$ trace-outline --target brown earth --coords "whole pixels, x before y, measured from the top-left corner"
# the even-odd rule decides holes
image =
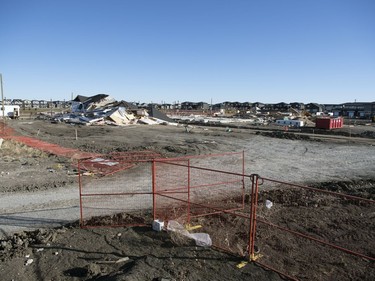
[[[2,280],[281,280],[280,276],[253,263],[239,269],[235,266],[244,259],[246,249],[242,248],[233,256],[211,248],[199,247],[171,232],[154,232],[149,226],[143,227],[92,229],[81,229],[76,222],[55,228],[44,227],[33,230],[32,222],[15,233],[5,232],[5,227],[14,221],[7,220],[13,212],[27,212],[27,196],[35,196],[51,190],[67,192],[77,188],[77,178],[73,160],[46,154],[11,141],[4,141],[1,150],[1,191],[4,198],[20,195],[21,207],[2,207],[0,226],[5,234],[0,243],[0,275]],[[251,165],[249,172],[261,170],[278,179],[296,169],[300,171],[291,182],[309,184],[321,189],[354,195],[375,200],[374,139],[362,137],[371,135],[373,127],[351,128],[350,137],[327,138],[314,135],[284,137],[278,133],[260,134],[255,130],[233,129],[230,133],[222,128],[196,127],[188,134],[183,127],[156,126],[110,127],[76,127],[39,121],[22,122],[12,120],[11,125],[18,134],[33,136],[46,141],[89,152],[106,153],[115,151],[152,150],[169,157],[245,150]],[[360,253],[371,258],[375,258],[375,204],[342,199],[279,185],[271,189],[261,189],[258,212],[259,219],[291,229]],[[262,256],[258,261],[301,280],[373,280],[375,276],[374,262],[291,235],[258,222],[257,245]],[[193,222],[204,226],[198,231],[209,233],[214,241],[226,241],[227,233],[235,233],[233,240],[239,240],[247,235],[247,222],[231,215],[224,215],[200,218]],[[326,162],[328,173],[320,169],[319,162],[327,161],[327,155],[332,149],[337,151],[332,161],[342,163],[334,168]],[[268,163],[263,163],[262,147],[259,143],[266,146],[265,151],[272,150],[281,158],[281,162],[272,154]],[[269,209],[265,207],[265,200],[273,201],[273,206]],[[139,214],[132,214],[132,220],[143,221]],[[357,142],[353,135],[354,128],[362,139]],[[289,151],[300,152],[304,159],[292,155]],[[31,264],[25,265],[28,259],[34,260]],[[77,128],[78,138],[74,137]],[[257,154],[250,148],[256,148]]]

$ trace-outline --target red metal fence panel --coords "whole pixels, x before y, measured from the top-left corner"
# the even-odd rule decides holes
[[[82,171],[79,168],[80,204],[81,218],[80,222],[82,227],[114,226],[124,226],[148,224],[152,221],[152,167],[151,162],[136,162],[132,161],[133,167],[128,169],[117,172],[115,176],[97,177],[93,176],[89,177],[80,175]]]
[[[371,276],[375,276],[375,270],[373,266],[375,245],[374,236],[375,225],[366,225],[375,212],[375,201],[373,200],[261,177],[260,175],[245,175],[243,153],[169,159],[155,159],[150,162],[136,162],[132,168],[121,172],[121,176],[96,178],[80,177],[81,223],[82,227],[129,225],[150,224],[154,218],[166,222],[176,220],[191,232],[201,232],[209,234],[215,247],[237,254],[292,279],[329,280],[335,279],[346,280],[370,280]],[[315,272],[307,277],[306,272]],[[190,226],[199,227],[195,229]]]
[[[374,237],[375,221],[372,226],[366,225],[369,221],[362,218],[368,217],[375,213],[375,201],[370,199],[358,197],[300,185],[288,183],[266,178],[259,178],[262,185],[257,204],[258,208],[256,214],[256,234],[255,243],[261,250],[262,257],[257,261],[262,265],[298,279],[325,280],[339,279],[344,280],[368,280],[369,276],[375,276],[375,270],[373,266],[375,244]],[[306,272],[314,272],[314,276],[306,276]],[[350,262],[352,266],[347,266],[346,262]],[[267,190],[270,185],[272,189]]]
[[[221,210],[243,209],[245,196],[244,192],[243,159],[243,153],[232,153],[226,154],[182,158],[176,159],[160,159],[155,161],[154,166],[155,177],[154,180],[154,191],[156,195],[155,202],[155,219],[163,219],[162,211],[170,217],[172,211],[176,213],[175,218],[180,217],[188,223],[190,222],[190,218],[215,213],[214,209]],[[221,166],[225,163],[227,163],[226,167],[227,171],[215,170],[214,167]],[[179,204],[178,213],[174,205]],[[185,214],[184,218],[181,214]]]

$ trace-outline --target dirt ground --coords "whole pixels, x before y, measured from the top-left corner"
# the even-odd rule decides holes
[[[72,159],[50,155],[6,139],[1,146],[0,173],[0,233],[1,237],[0,254],[0,274],[3,280],[280,280],[280,275],[253,264],[249,264],[239,270],[236,266],[242,259],[210,248],[198,247],[188,242],[181,243],[172,233],[152,231],[150,227],[91,229],[80,229],[75,221],[79,218],[79,201],[76,169]],[[31,120],[27,121],[10,121],[9,125],[15,129],[18,134],[35,137],[45,141],[89,152],[104,153],[138,150],[153,150],[166,157],[170,157],[239,151],[245,151],[246,173],[289,182],[307,184],[324,189],[353,195],[375,200],[375,149],[374,126],[347,127],[339,131],[339,135],[288,133],[250,129],[205,127],[195,126],[188,134],[184,126],[77,127],[64,124],[52,124],[46,121]],[[374,258],[375,218],[374,204],[368,203],[362,204],[336,198],[313,195],[274,185],[272,189],[261,187],[259,215],[265,220],[297,231],[308,232],[316,237]],[[373,262],[293,237],[259,224],[258,245],[263,256],[259,261],[303,280],[374,280],[375,274]],[[198,221],[205,226],[203,230],[220,240],[220,236],[238,225],[236,219],[229,216],[222,216],[219,220],[230,229],[218,231],[215,227],[218,218],[213,217],[211,221]],[[264,207],[265,199],[271,200],[275,205],[270,209]],[[116,173],[110,180],[116,180]],[[245,235],[239,231],[238,237]]]

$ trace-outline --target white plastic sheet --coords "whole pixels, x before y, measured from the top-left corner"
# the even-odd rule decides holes
[[[180,234],[195,240],[195,242],[197,246],[208,247],[212,245],[212,241],[208,233],[190,233],[180,224],[176,221],[170,220],[167,225],[167,230],[176,232]]]

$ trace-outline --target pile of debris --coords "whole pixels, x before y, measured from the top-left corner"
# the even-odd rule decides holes
[[[162,124],[166,125],[171,124],[175,124],[173,120],[155,108],[151,107],[147,109],[139,108],[134,104],[123,101],[117,101],[108,95],[102,94],[89,97],[79,95],[72,101],[71,112],[64,114],[57,114],[52,117],[52,122],[62,122],[81,125],[111,125],[118,126],[134,124],[145,124],[149,125]]]

